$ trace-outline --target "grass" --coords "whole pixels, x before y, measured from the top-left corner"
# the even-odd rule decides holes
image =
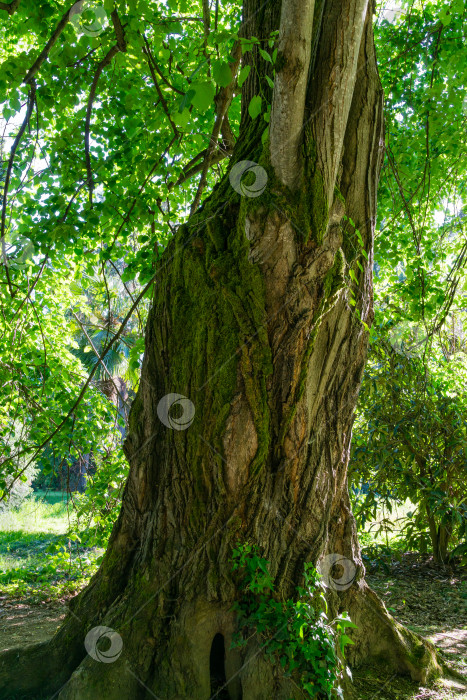
[[[96,568],[102,551],[92,548],[82,547],[74,535],[70,534],[72,512],[71,505],[64,498],[62,492],[36,492],[23,501],[19,507],[0,513],[0,588],[9,595],[30,599],[58,598],[74,593],[82,587]]]
[[[12,532],[36,533],[41,532],[53,532],[64,535],[68,528],[68,504],[61,492],[55,492],[37,491],[23,501],[20,507],[5,511],[0,513],[0,529],[1,533]]]

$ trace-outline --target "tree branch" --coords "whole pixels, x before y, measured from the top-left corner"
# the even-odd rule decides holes
[[[230,106],[232,99],[236,76],[240,62],[241,56],[241,45],[238,40],[234,46],[232,53],[233,61],[230,66],[232,78],[230,84],[226,87],[221,89],[217,98],[217,114],[203,166],[201,176],[196,195],[190,210],[190,216],[194,213],[199,205],[206,182],[207,174],[210,167],[214,153],[218,145],[218,141],[224,119]]]
[[[117,46],[121,52],[126,52],[127,48],[123,26],[122,25],[117,11],[116,9],[111,13],[111,17],[113,24],[117,40]]]
[[[168,190],[171,191],[174,187],[179,186],[189,179],[203,170],[205,166],[206,157],[208,153],[208,149],[199,154],[196,160],[197,160],[204,155],[205,159],[204,161],[190,168],[186,167],[183,172],[175,182],[168,185]],[[227,157],[232,155],[232,150],[222,150],[211,157],[209,168],[219,163]]]
[[[70,19],[72,9],[74,6],[73,4],[64,14],[58,24],[52,35],[28,72],[24,80],[25,83],[30,83],[48,56],[51,49],[54,45],[63,31]]]
[[[15,13],[18,8],[20,4],[21,0],[12,0],[12,2],[8,3],[6,3],[0,2],[0,10],[4,10],[4,11],[8,12],[9,16],[11,16]]]
[[[315,0],[283,0],[278,45],[278,54],[284,58],[284,67],[278,70],[275,78],[270,128],[270,149],[271,163],[279,179],[287,186],[292,189],[296,187],[301,174],[300,161],[300,147],[302,136],[310,59],[313,20]]]
[[[310,111],[310,127],[317,151],[317,166],[324,181],[324,195],[330,207],[334,198],[334,193],[355,85],[360,79],[357,67],[365,24],[371,3],[367,0],[326,0],[325,20],[322,25],[318,43],[315,65],[311,77],[307,98],[307,106]],[[337,54],[340,68],[335,71]]]
[[[227,151],[232,152],[234,148],[236,140],[229,121],[227,113],[225,115],[222,124],[221,130],[221,134]]]
[[[16,151],[29,121],[34,107],[36,94],[36,86],[35,81],[32,81],[31,88],[28,97],[28,105],[25,117],[12,146],[8,163],[3,193],[2,209],[0,229],[0,236],[2,247],[2,255],[5,266],[10,295],[14,296],[11,284],[6,257],[5,238],[6,215],[8,192],[11,176]]]
[[[147,39],[143,36],[146,45],[143,49],[143,53],[146,55],[149,67],[154,84],[165,113],[172,128],[176,137],[179,138],[179,132],[175,124],[172,119],[167,103],[158,83],[152,63],[152,56],[149,45]]]
[[[87,184],[89,191],[89,197],[91,208],[92,206],[92,195],[94,187],[92,173],[90,153],[90,125],[93,103],[96,95],[97,85],[101,74],[104,68],[109,64],[110,64],[113,58],[120,50],[117,44],[112,47],[99,64],[92,82],[86,111],[85,132],[85,153],[87,176]]]
[[[210,5],[209,0],[202,0],[203,21],[204,37],[204,48],[203,52],[205,58],[208,63],[208,75],[210,75],[210,65],[207,47],[208,47],[208,43],[210,31]]]
[[[177,88],[169,82],[162,72],[151,51],[150,54],[152,63],[154,68],[157,72],[163,82],[173,91],[183,96],[186,95],[184,91]],[[147,42],[148,50],[150,51],[149,45]]]

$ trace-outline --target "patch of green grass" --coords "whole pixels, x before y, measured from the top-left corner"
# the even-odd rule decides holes
[[[20,506],[0,513],[0,533],[22,532],[26,533],[43,532],[59,534],[65,534],[69,527],[69,512],[71,516],[71,508],[60,492],[37,492],[26,498]],[[0,547],[2,540],[0,538]]]
[[[95,548],[82,547],[75,535],[69,534],[73,509],[60,492],[36,492],[16,508],[0,513],[0,585],[3,591],[11,595],[33,598],[53,598],[74,593],[82,587],[96,569],[101,552]]]

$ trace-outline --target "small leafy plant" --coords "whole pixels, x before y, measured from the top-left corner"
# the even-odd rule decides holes
[[[233,641],[233,647],[243,647],[253,630],[263,643],[264,654],[274,663],[279,662],[285,676],[298,679],[305,696],[311,698],[322,697],[331,698],[344,696],[339,683],[345,670],[350,676],[350,671],[343,663],[345,646],[354,642],[344,633],[347,627],[357,628],[346,612],[329,622],[328,608],[320,575],[311,564],[304,564],[304,586],[297,588],[297,600],[279,601],[274,594],[274,585],[268,569],[268,561],[259,556],[257,548],[248,544],[240,544],[233,551],[233,571],[239,571],[243,576],[241,582],[243,596],[234,606],[238,619],[239,630]]]

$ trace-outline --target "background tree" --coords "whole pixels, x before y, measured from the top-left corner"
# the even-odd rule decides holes
[[[363,385],[355,433],[352,484],[369,488],[357,521],[374,516],[377,503],[390,506],[393,498],[405,500],[409,496],[416,509],[407,530],[407,544],[424,548],[428,544],[426,504],[427,497],[438,514],[432,526],[434,553],[440,521],[450,522],[451,531],[461,538],[465,532],[465,513],[462,498],[456,500],[454,492],[465,493],[467,482],[463,463],[465,452],[462,432],[466,368],[464,344],[466,274],[465,188],[467,160],[465,137],[467,117],[463,79],[467,65],[458,12],[465,11],[461,3],[409,3],[394,12],[382,10],[376,29],[382,78],[385,91],[386,152],[378,198],[379,210],[375,246],[375,321],[372,329],[371,358]],[[424,481],[413,455],[409,458],[410,448],[426,456],[434,468]],[[450,464],[451,494],[446,493],[445,468]],[[455,458],[448,456],[451,448]]]
[[[399,346],[397,351],[387,342],[373,345],[360,396],[359,413],[354,433],[351,464],[351,477],[355,486],[363,485],[366,493],[357,509],[357,520],[365,522],[376,516],[376,510],[385,504],[390,513],[394,502],[409,499],[415,506],[406,529],[407,541],[423,552],[428,539],[436,562],[447,562],[449,547],[454,548],[465,534],[467,525],[466,440],[467,415],[463,388],[455,386],[452,380],[452,367],[438,367],[438,376],[434,376],[418,356],[406,357]]]

